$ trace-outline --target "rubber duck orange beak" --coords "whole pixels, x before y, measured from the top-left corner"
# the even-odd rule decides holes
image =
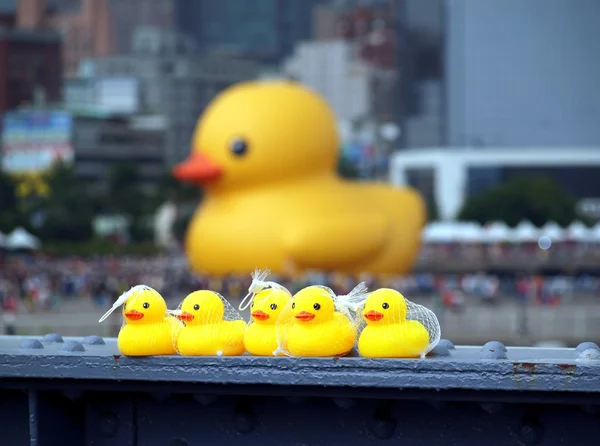
[[[174,167],[173,174],[177,179],[183,182],[202,183],[213,181],[221,177],[222,173],[222,169],[220,166],[205,155],[201,153],[193,153],[188,159]]]
[[[315,318],[315,314],[304,311],[301,311],[294,317],[302,321],[310,321],[314,319]]]
[[[256,311],[251,313],[251,316],[255,319],[260,321],[264,321],[270,318],[270,316],[266,313],[260,310],[258,310]]]
[[[125,316],[126,318],[134,321],[142,319],[144,317],[144,313],[140,312],[136,310],[131,310],[127,312],[126,311]]]
[[[374,321],[378,321],[382,319],[383,319],[384,315],[374,310],[372,310],[364,314],[364,316],[367,320]]]
[[[179,320],[181,320],[185,322],[189,322],[193,320],[195,316],[187,312],[184,312],[176,316]]]

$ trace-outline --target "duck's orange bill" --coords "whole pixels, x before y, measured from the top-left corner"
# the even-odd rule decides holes
[[[316,315],[305,311],[301,311],[294,317],[302,321],[310,321],[314,319]]]
[[[377,321],[381,320],[384,316],[383,314],[373,310],[370,311],[364,314],[364,317],[369,320],[372,321]]]
[[[185,161],[175,166],[173,170],[173,174],[178,180],[186,182],[202,183],[218,179],[222,174],[222,169],[220,166],[205,155],[201,153],[192,153]]]
[[[182,314],[177,315],[177,318],[183,321],[188,322],[193,320],[194,319],[194,315],[191,314],[186,312],[180,313]]]
[[[252,312],[251,315],[254,319],[261,321],[264,321],[270,318],[270,316],[266,313],[260,310],[259,310]]]
[[[139,320],[143,318],[145,314],[136,310],[131,310],[125,313],[125,317],[130,320]]]

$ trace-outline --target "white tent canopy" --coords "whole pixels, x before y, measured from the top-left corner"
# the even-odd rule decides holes
[[[590,237],[589,238],[590,241],[595,242],[600,242],[600,222],[599,222],[594,225],[594,226],[589,232]]]
[[[6,238],[5,243],[6,248],[13,250],[24,249],[38,249],[40,246],[40,242],[37,238],[21,227],[18,227],[11,232]]]
[[[535,242],[539,241],[540,231],[529,221],[526,220],[519,223],[514,229],[514,233],[513,237],[514,241],[522,243]]]
[[[459,242],[468,243],[481,243],[484,239],[484,231],[480,224],[475,222],[459,222],[454,225],[453,231],[454,239]]]
[[[510,227],[503,222],[497,221],[489,224],[485,227],[483,237],[485,242],[490,243],[497,243],[510,241],[512,237],[512,231]]]
[[[580,221],[573,221],[566,230],[566,238],[578,242],[586,242],[590,240],[591,236],[591,231],[585,224]]]
[[[550,238],[553,242],[557,242],[561,241],[565,239],[565,231],[557,223],[553,222],[548,222],[541,228],[540,232],[540,236],[546,236]]]
[[[440,243],[450,243],[454,241],[455,229],[454,230],[455,224],[451,222],[432,222],[425,227],[422,233],[422,240],[427,243],[431,243],[435,244]]]

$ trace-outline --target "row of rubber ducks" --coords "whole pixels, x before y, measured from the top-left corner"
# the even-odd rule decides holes
[[[292,295],[286,288],[277,283],[265,280],[268,273],[256,271],[247,295],[239,306],[240,312],[250,307],[251,318],[248,324],[224,297],[214,291],[206,290],[195,291],[187,296],[176,310],[168,310],[165,301],[157,291],[145,285],[135,286],[121,296],[99,322],[103,321],[121,305],[124,322],[118,336],[118,347],[121,353],[128,356],[148,356],[178,354],[186,356],[239,356],[246,352],[259,356],[331,357],[347,355],[356,345],[361,356],[380,358],[423,358],[440,340],[440,325],[433,311],[407,300],[396,290],[384,288],[371,292],[361,283],[347,295],[337,295],[329,288],[322,286],[309,286]]]

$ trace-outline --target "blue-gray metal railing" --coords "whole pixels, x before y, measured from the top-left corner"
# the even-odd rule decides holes
[[[155,445],[176,446],[209,444],[308,445],[399,444],[448,445],[595,444],[600,433],[600,348],[594,343],[583,343],[575,349],[562,349],[505,347],[496,341],[480,346],[455,346],[443,339],[429,357],[421,360],[366,359],[353,355],[343,358],[231,357],[164,357],[130,358],[119,355],[115,340],[92,336],[84,338],[66,338],[53,334],[42,337],[0,337],[0,444],[14,446],[30,444],[38,446],[71,445],[151,446]]]

